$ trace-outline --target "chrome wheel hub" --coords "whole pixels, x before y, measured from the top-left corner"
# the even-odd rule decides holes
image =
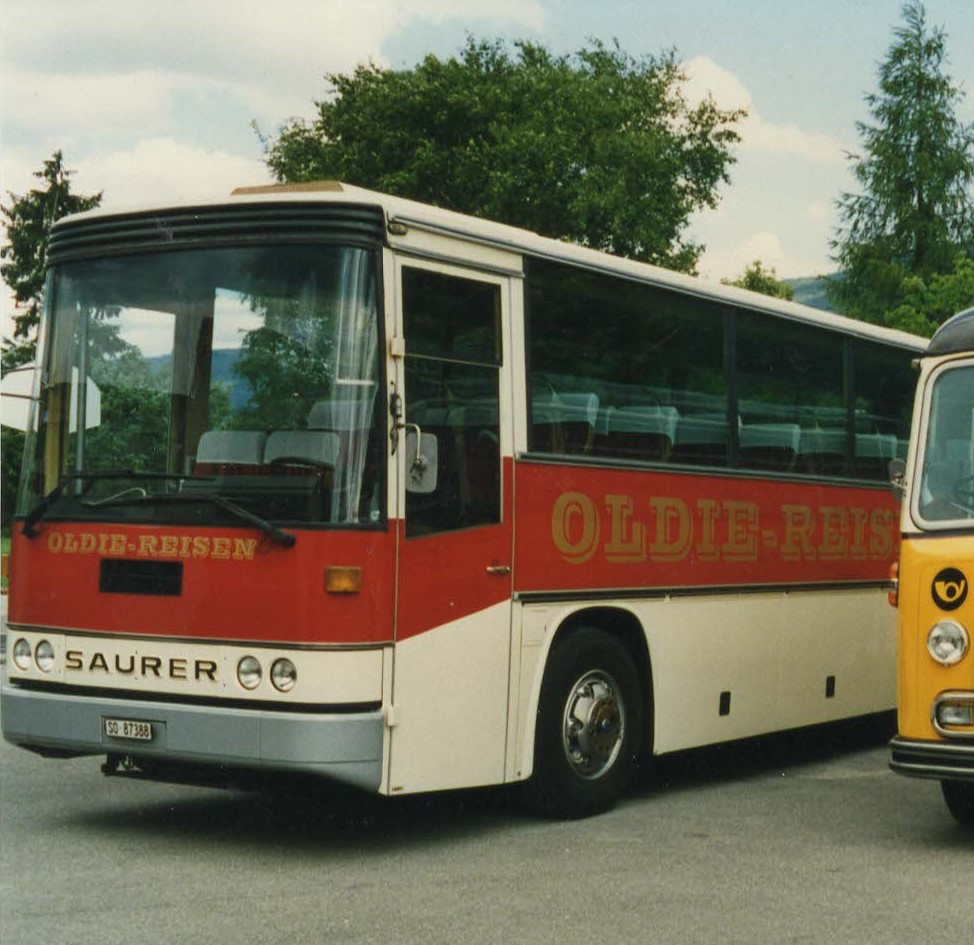
[[[611,676],[602,671],[590,671],[581,677],[572,688],[566,703],[563,720],[563,746],[569,763],[577,774],[588,779],[594,779],[603,775],[615,762],[621,749],[625,731],[625,708],[618,696],[618,686]]]

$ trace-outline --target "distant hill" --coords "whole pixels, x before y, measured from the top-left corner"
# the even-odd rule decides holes
[[[829,278],[824,276],[808,277],[782,280],[794,289],[793,301],[815,308],[826,311],[833,311],[828,299],[826,288]]]
[[[249,403],[250,397],[249,385],[236,374],[234,369],[240,354],[239,349],[214,349],[212,353],[211,372],[211,382],[220,382],[225,384],[229,387],[231,408],[238,409]],[[157,374],[164,370],[170,370],[171,356],[169,354],[146,359],[152,367],[153,372]]]

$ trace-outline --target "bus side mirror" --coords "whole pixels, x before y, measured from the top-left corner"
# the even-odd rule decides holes
[[[434,434],[422,433],[417,426],[408,425],[405,442],[406,492],[416,494],[429,494],[435,491],[437,484],[438,462],[438,441]]]
[[[906,464],[904,459],[896,458],[889,461],[888,468],[889,481],[893,492],[898,498],[902,499],[905,491],[906,482],[905,478],[906,468]]]

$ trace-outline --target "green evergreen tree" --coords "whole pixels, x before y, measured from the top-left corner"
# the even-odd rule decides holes
[[[69,177],[74,173],[65,168],[61,151],[57,150],[34,175],[45,183],[46,187],[33,189],[20,197],[8,192],[11,205],[0,205],[5,221],[8,242],[0,250],[3,280],[13,291],[18,313],[14,317],[14,339],[3,339],[2,363],[4,371],[34,359],[37,328],[40,316],[50,230],[55,221],[66,215],[94,208],[100,204],[102,194],[84,196],[71,193]]]
[[[349,75],[328,75],[333,93],[317,104],[318,118],[311,124],[298,120],[284,127],[276,140],[266,142],[268,164],[280,182],[334,179],[531,229],[541,233],[692,273],[703,248],[684,236],[690,215],[700,208],[716,206],[718,185],[729,180],[732,145],[740,139],[734,127],[744,112],[719,110],[711,99],[691,108],[681,94],[685,77],[673,53],[637,59],[596,42],[569,56],[556,56],[540,46],[520,41],[511,52],[503,43],[470,39],[458,57],[444,61],[430,55],[412,69],[394,70],[362,64]]]
[[[9,192],[10,206],[0,205],[0,210],[5,218],[7,242],[0,250],[2,278],[13,292],[18,312],[14,317],[14,339],[3,338],[0,369],[4,373],[14,367],[31,362],[35,358],[37,329],[40,317],[50,230],[56,220],[68,214],[91,209],[99,205],[102,194],[83,196],[71,193],[69,177],[73,173],[64,167],[62,152],[58,150],[34,175],[47,185],[19,197]],[[8,530],[14,512],[25,436],[18,430],[3,426],[0,436],[0,489],[2,493],[2,527]]]
[[[879,69],[879,91],[865,96],[873,122],[856,125],[863,141],[863,154],[849,155],[861,193],[842,195],[838,202],[841,224],[831,248],[843,275],[830,285],[830,298],[840,311],[876,323],[903,301],[904,280],[915,276],[927,283],[937,274],[950,271],[958,252],[970,253],[974,234],[974,129],[959,122],[956,111],[963,94],[946,73],[946,36],[941,28],[928,29],[922,0],[909,0],[902,9],[903,24],[894,31],[895,39]]]

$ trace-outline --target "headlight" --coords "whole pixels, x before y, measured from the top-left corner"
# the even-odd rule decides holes
[[[257,659],[251,656],[245,656],[239,661],[237,669],[237,677],[240,684],[246,689],[253,690],[260,684],[262,676],[262,671],[261,666]]]
[[[23,638],[19,638],[15,643],[12,651],[14,664],[22,671],[26,671],[30,668],[32,655],[30,645],[27,640]]]
[[[37,644],[34,656],[38,668],[44,673],[48,673],[53,669],[55,661],[55,653],[53,645],[47,640],[43,640]]]
[[[286,658],[280,658],[275,661],[271,668],[271,681],[275,688],[282,692],[286,692],[292,689],[296,682],[297,673],[296,668],[292,661]]]
[[[927,647],[932,658],[942,665],[947,666],[954,665],[963,658],[967,651],[969,643],[968,635],[964,627],[953,621],[946,620],[939,622],[932,627],[928,634]]]

